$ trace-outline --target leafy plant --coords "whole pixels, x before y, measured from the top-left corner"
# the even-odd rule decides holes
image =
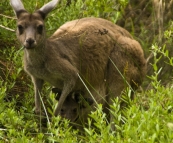
[[[111,131],[111,124],[107,117],[106,113],[103,112],[102,105],[99,105],[90,115],[88,119],[88,125],[84,127],[82,131],[72,128],[68,120],[57,117],[47,118],[51,121],[46,123],[46,127],[42,127],[42,121],[35,116],[33,107],[34,107],[33,86],[28,80],[29,78],[24,73],[22,69],[22,51],[18,50],[21,48],[15,40],[15,33],[1,27],[0,28],[0,56],[0,105],[0,142],[55,142],[74,143],[78,142],[103,143],[107,142],[128,143],[138,143],[173,142],[173,86],[171,76],[166,87],[162,85],[158,76],[163,68],[158,65],[158,61],[165,59],[165,64],[173,65],[173,58],[166,45],[161,46],[155,42],[151,48],[151,51],[155,57],[151,64],[154,70],[153,74],[148,77],[152,86],[149,90],[136,93],[136,97],[134,101],[131,101],[129,97],[131,90],[127,88],[122,97],[129,107],[122,110],[120,104],[120,99],[118,98],[113,99],[113,103],[110,110],[114,116],[114,125],[116,129],[115,131]],[[48,35],[52,33],[61,25],[67,21],[79,18],[92,16],[104,18],[116,22],[119,17],[121,17],[121,13],[128,2],[127,0],[81,0],[71,1],[71,5],[67,5],[67,0],[62,0],[57,8],[48,16],[46,24]],[[9,1],[1,0],[0,5],[0,17],[0,24],[8,28],[15,29],[15,21],[13,12],[9,4]],[[50,91],[49,86],[45,85],[44,90],[41,96],[49,114],[53,116],[53,110],[57,103],[54,96]],[[33,0],[29,1],[23,0],[25,6],[29,12],[37,9],[50,0]],[[170,26],[165,32],[165,43],[172,43],[172,36],[173,30],[170,22]],[[9,95],[11,95],[10,100],[7,100]]]

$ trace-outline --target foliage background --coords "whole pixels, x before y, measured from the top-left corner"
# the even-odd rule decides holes
[[[127,29],[141,44],[145,52],[146,57],[148,60],[148,69],[147,76],[140,90],[136,93],[136,97],[134,101],[128,101],[129,108],[122,111],[120,110],[119,101],[117,98],[111,108],[115,117],[116,128],[116,132],[110,132],[110,126],[107,121],[100,105],[95,113],[94,111],[88,121],[88,125],[82,132],[71,128],[67,120],[59,119],[61,117],[53,118],[47,128],[42,127],[40,122],[34,114],[34,109],[33,86],[29,78],[23,70],[22,65],[22,51],[19,52],[20,46],[16,39],[15,30],[16,24],[14,14],[8,0],[1,0],[0,3],[0,105],[0,142],[82,142],[143,142],[173,142],[173,86],[172,82],[173,64],[172,34],[173,32],[173,0],[140,0],[142,1],[134,0],[133,1],[123,0],[61,0],[59,4],[49,15],[46,20],[47,36],[50,36],[59,26],[68,21],[79,18],[92,16],[105,18]],[[30,13],[39,8],[50,0],[23,0],[24,5]],[[48,101],[48,96],[53,103],[53,108],[56,103],[48,85],[44,86],[43,97],[48,111],[53,112]],[[130,91],[128,90],[124,94],[127,98]],[[92,127],[91,122],[95,124],[96,127]]]

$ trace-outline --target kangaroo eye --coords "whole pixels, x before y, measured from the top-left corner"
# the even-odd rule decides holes
[[[21,25],[18,25],[18,30],[20,35],[23,33],[24,29],[25,28]]]
[[[38,25],[37,28],[38,33],[41,34],[42,34],[43,29],[43,25]]]
[[[61,109],[60,113],[63,114],[64,114],[64,109]]]
[[[76,113],[77,112],[77,108],[73,109],[73,112]]]

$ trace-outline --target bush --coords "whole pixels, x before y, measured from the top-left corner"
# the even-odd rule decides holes
[[[166,48],[166,45],[160,48],[157,43],[153,44],[151,51],[154,56],[154,62],[151,64],[155,72],[148,78],[151,79],[149,89],[140,93],[136,93],[136,97],[134,101],[129,100],[130,88],[123,95],[124,100],[128,103],[129,107],[122,110],[120,110],[120,100],[117,98],[113,99],[114,103],[111,107],[111,111],[115,118],[115,131],[111,131],[110,123],[107,120],[106,115],[102,110],[102,105],[98,105],[97,110],[91,113],[88,119],[88,125],[81,131],[72,128],[67,120],[56,117],[52,117],[51,122],[47,122],[47,127],[41,126],[41,120],[37,118],[33,112],[34,103],[33,90],[33,85],[26,79],[30,79],[23,73],[22,66],[21,57],[23,53],[19,50],[20,48],[16,42],[15,34],[5,29],[1,28],[0,35],[3,38],[0,46],[7,47],[0,49],[0,65],[1,69],[0,76],[1,77],[0,84],[0,140],[3,142],[59,142],[69,143],[78,142],[102,143],[109,142],[126,143],[139,142],[144,143],[153,142],[173,142],[173,86],[171,78],[169,84],[166,86],[161,85],[158,76],[162,68],[157,65],[159,60],[166,59],[165,63],[173,66],[172,62],[173,62],[172,58]],[[121,12],[127,3],[127,0],[102,0],[98,1],[94,0],[80,0],[72,1],[68,6],[66,0],[62,0],[59,5],[47,18],[47,30],[49,36],[58,27],[67,21],[79,18],[92,16],[105,18],[114,22],[121,17]],[[40,7],[44,4],[48,2],[48,0],[33,1],[35,0],[28,1],[24,0],[24,5],[31,11]],[[4,0],[0,3],[0,12],[5,15],[12,16],[14,15],[8,1]],[[15,30],[15,20],[1,15],[1,19],[2,25]],[[43,97],[44,102],[46,97],[50,96],[50,104],[54,107],[56,106],[56,102],[47,85],[44,86]],[[165,37],[167,41],[165,43],[170,41],[173,29],[170,28],[165,31]],[[52,109],[48,107],[49,114],[52,114]]]

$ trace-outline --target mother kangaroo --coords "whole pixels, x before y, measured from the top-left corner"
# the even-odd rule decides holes
[[[13,8],[17,18],[17,37],[24,48],[24,69],[31,77],[34,85],[35,97],[35,109],[36,113],[40,113],[40,95],[44,81],[48,82],[53,86],[62,90],[58,104],[55,110],[55,117],[59,114],[65,100],[71,92],[79,90],[84,91],[85,96],[91,96],[95,102],[101,103],[105,103],[105,95],[107,95],[107,100],[108,104],[111,104],[112,98],[120,96],[123,89],[129,86],[134,90],[141,84],[146,72],[146,62],[143,51],[139,43],[135,40],[132,37],[126,30],[107,20],[100,18],[91,17],[74,20],[66,23],[60,27],[58,29],[52,36],[47,39],[46,37],[44,21],[49,12],[58,4],[58,0],[53,0],[49,2],[36,11],[32,13],[27,12],[20,0],[11,0],[11,5]]]

